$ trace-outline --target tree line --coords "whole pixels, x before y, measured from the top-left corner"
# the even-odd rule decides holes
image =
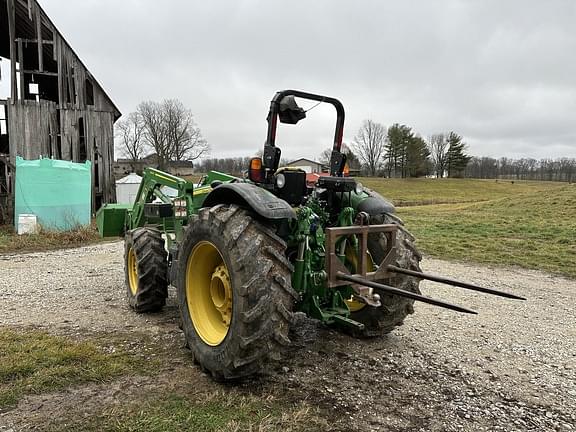
[[[408,126],[403,124],[394,124],[388,128],[381,124],[370,120],[365,120],[354,138],[351,147],[361,162],[366,175],[407,178],[434,175],[438,177],[462,177],[466,167],[471,158],[466,152],[466,145],[463,141],[461,136],[454,132],[435,134],[426,141]]]
[[[252,156],[247,157],[240,157],[218,158],[208,158],[201,161],[194,167],[196,172],[206,173],[210,171],[217,171],[234,175],[240,175],[248,169]]]
[[[527,180],[576,182],[576,158],[558,158],[554,159],[546,158],[538,160],[531,158],[527,158],[513,159],[504,157],[497,159],[489,157],[472,157],[465,170],[465,177],[485,179],[497,179],[502,178],[506,179]]]
[[[467,154],[467,146],[460,135],[453,131],[431,135],[426,140],[406,125],[397,123],[387,128],[380,123],[366,119],[351,142],[343,145],[342,150],[347,156],[348,164],[351,169],[359,171],[364,175],[402,178],[427,176],[444,177],[460,177],[490,179],[502,178],[524,180],[563,181],[576,182],[576,158],[543,159],[523,158],[516,159],[508,158],[477,157]],[[115,124],[117,144],[123,156],[135,162],[152,151],[157,155],[158,169],[165,169],[170,161],[195,161],[197,172],[218,171],[239,175],[248,168],[250,157],[220,158],[207,158],[210,148],[194,119],[192,112],[178,99],[168,99],[161,102],[147,101],[140,103],[137,109]],[[331,149],[325,149],[319,156],[319,162],[329,165]],[[281,165],[286,165],[290,161],[282,159]]]
[[[576,158],[543,159],[523,158],[516,159],[508,158],[475,157],[467,154],[467,146],[462,137],[455,132],[433,134],[426,141],[406,125],[394,124],[388,128],[381,124],[370,120],[365,120],[350,146],[361,163],[363,175],[372,176],[399,177],[403,178],[427,176],[444,177],[460,177],[490,179],[502,178],[524,180],[563,181],[571,182],[576,181]]]
[[[463,171],[461,177],[470,178],[491,179],[528,180],[576,182],[576,158],[543,159],[539,160],[525,158],[515,159],[509,158],[471,157]],[[251,157],[235,157],[231,158],[212,158],[204,159],[196,165],[196,172],[218,171],[240,176],[248,167]],[[355,154],[348,148],[344,148],[344,152],[348,155],[350,168],[358,170],[364,175],[370,175],[367,167],[361,165]],[[327,149],[320,155],[319,162],[328,165],[331,149]],[[436,175],[437,171],[431,171],[437,162],[433,158],[431,152],[429,170],[425,175]],[[389,170],[394,164],[386,166],[386,170],[378,169],[377,175],[392,177]],[[445,162],[449,158],[440,158],[440,170],[444,169],[447,174],[449,166]],[[286,165],[290,161],[282,160],[281,165]],[[403,172],[400,164],[397,172]],[[395,173],[392,167],[391,174]]]

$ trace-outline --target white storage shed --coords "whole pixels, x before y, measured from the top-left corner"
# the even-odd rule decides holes
[[[131,173],[126,176],[116,181],[116,191],[117,203],[128,204],[133,204],[137,195],[138,191],[142,178],[138,175],[134,173]]]

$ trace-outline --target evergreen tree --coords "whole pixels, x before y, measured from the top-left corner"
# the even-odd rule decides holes
[[[408,141],[406,149],[406,168],[405,170],[408,177],[419,177],[427,175],[430,170],[430,152],[426,142],[421,137],[415,136]]]
[[[462,177],[465,169],[472,157],[465,153],[467,145],[462,141],[462,137],[454,132],[450,132],[447,139],[448,144],[447,159],[447,163],[448,177]]]
[[[396,123],[388,129],[385,151],[385,156],[387,163],[388,177],[405,177],[406,155],[406,149],[409,142],[413,137],[411,129],[407,126]]]
[[[429,170],[429,159],[430,153],[425,142],[421,137],[415,136],[411,128],[405,125],[395,124],[388,129],[385,155],[387,163],[388,176],[400,177],[404,178],[409,177],[419,177],[427,174]]]

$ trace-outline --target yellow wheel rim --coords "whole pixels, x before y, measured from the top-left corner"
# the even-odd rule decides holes
[[[345,252],[346,261],[350,264],[350,268],[352,272],[357,272],[358,264],[358,258],[355,251],[353,247],[347,244]],[[366,305],[365,303],[354,300],[353,295],[349,299],[345,299],[344,301],[348,307],[351,312],[356,312],[363,309]],[[367,252],[367,267],[374,269],[375,265],[369,252]]]
[[[129,285],[132,295],[136,295],[138,287],[138,281],[137,262],[135,254],[133,248],[130,248],[128,252],[128,263],[127,261],[128,273]]]
[[[232,289],[228,270],[220,252],[215,245],[207,241],[203,241],[194,246],[187,264],[186,277],[186,293],[188,309],[192,322],[197,333],[204,342],[211,346],[217,346],[224,340],[228,332],[232,315]]]

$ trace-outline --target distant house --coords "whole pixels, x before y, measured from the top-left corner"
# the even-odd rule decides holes
[[[171,161],[168,165],[168,172],[174,175],[182,177],[192,175],[194,172],[194,165],[192,161]]]
[[[119,159],[113,162],[113,174],[115,179],[118,180],[122,178],[131,173],[142,174],[143,170],[148,167],[157,167],[157,158],[155,154],[145,156],[147,157],[137,160],[127,159]]]
[[[119,179],[131,173],[142,174],[145,168],[158,168],[158,156],[154,153],[138,160],[124,159],[119,159],[113,163],[113,171],[115,179]],[[193,161],[170,161],[166,170],[169,173],[180,177],[192,175],[194,166]]]
[[[291,162],[286,165],[289,167],[297,167],[303,170],[307,173],[322,173],[326,167],[322,163],[314,161],[309,159],[302,158]]]

